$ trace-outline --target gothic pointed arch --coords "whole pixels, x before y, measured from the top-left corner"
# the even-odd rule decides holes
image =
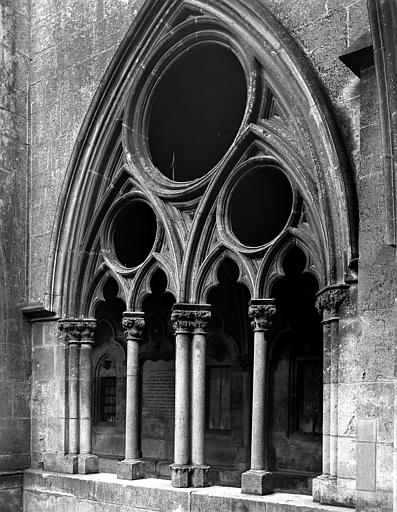
[[[102,265],[118,274],[128,304],[134,296],[137,278],[142,283],[143,267],[151,268],[155,260],[174,278],[173,292],[177,301],[183,302],[192,297],[202,263],[219,243],[250,261],[258,273],[265,255],[283,231],[296,229],[297,218],[305,211],[320,253],[324,255],[323,280],[325,284],[343,281],[351,260],[357,258],[357,200],[343,145],[330,109],[312,70],[299,48],[276,18],[257,0],[248,5],[241,0],[153,0],[145,4],[121,44],[100,84],[80,131],[71,159],[59,203],[47,272],[47,308],[61,314],[79,314],[86,307],[86,293]],[[210,159],[189,175],[181,144],[170,136],[170,148],[157,147],[164,132],[158,132],[158,121],[167,110],[162,98],[168,94],[175,76],[183,82],[186,73],[204,64],[215,72],[221,60],[227,62],[221,72],[237,78],[231,80],[229,103],[238,104],[238,109],[218,127],[221,141],[213,148]],[[274,228],[274,233],[253,246],[237,238],[235,224],[229,230],[223,221],[233,215],[230,206],[244,176],[254,176],[254,169],[262,176],[273,173],[277,182],[287,181],[292,192],[284,225]],[[113,247],[104,246],[105,232],[124,211],[116,208],[132,202],[138,214],[124,221],[140,226],[140,207],[152,212],[156,224],[153,240],[141,240],[134,229],[127,226],[119,239],[132,237],[127,252],[145,241],[148,253],[127,265],[108,256]],[[162,128],[167,136],[175,127],[180,138],[196,128],[181,111],[184,130],[174,126]],[[223,97],[213,84],[206,84],[208,97]],[[108,212],[114,210],[115,216],[107,220]],[[198,111],[191,106],[190,115]]]

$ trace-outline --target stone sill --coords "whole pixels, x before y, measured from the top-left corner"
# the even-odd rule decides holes
[[[264,496],[243,495],[238,488],[216,486],[200,489],[178,489],[172,487],[170,481],[150,478],[132,481],[117,480],[116,475],[104,473],[85,475],[71,475],[31,469],[24,472],[24,499],[26,511],[37,510],[37,505],[46,503],[44,510],[54,511],[75,510],[74,505],[78,502],[79,511],[99,510],[96,506],[100,505],[100,511],[115,511],[120,510],[127,512],[144,511],[169,512],[195,512],[232,510],[236,512],[310,512],[316,511],[329,512],[352,512],[351,508],[322,505],[314,502],[310,496],[281,493]]]

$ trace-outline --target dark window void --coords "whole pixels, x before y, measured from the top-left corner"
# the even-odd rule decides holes
[[[152,209],[145,202],[139,201],[132,201],[129,205],[124,207],[117,216],[115,223],[113,237],[116,256],[120,263],[127,268],[135,267],[144,261],[149,254],[153,246],[156,237],[157,225],[156,217]]]
[[[160,81],[155,91],[149,119],[149,146],[154,165],[166,176],[175,181],[188,181],[203,176],[222,158],[234,139],[242,121],[246,105],[247,89],[244,71],[235,55],[229,50],[219,44],[206,43],[193,46],[173,63]]]
[[[271,167],[258,167],[246,173],[246,174],[238,183],[232,194],[230,205],[230,216],[232,229],[235,235],[244,245],[254,247],[262,245],[272,240],[282,231],[288,220],[292,207],[293,196],[290,184],[286,176],[279,169]]]
[[[113,423],[116,421],[116,377],[101,377],[100,382],[100,422]]]
[[[208,428],[212,430],[229,430],[231,425],[230,421],[231,403],[230,397],[231,391],[231,370],[230,366],[210,366],[207,370],[208,375],[207,379],[208,397]]]
[[[293,246],[284,258],[282,264],[285,275],[276,282],[271,292],[271,296],[275,297],[277,311],[272,328],[272,339],[270,347],[270,355],[272,363],[269,374],[269,430],[270,450],[272,469],[283,472],[282,480],[276,475],[276,486],[283,488],[293,486],[299,492],[310,492],[310,478],[321,472],[322,462],[322,406],[323,384],[323,347],[321,319],[315,307],[316,294],[319,286],[317,280],[305,271],[307,258],[299,248]],[[301,472],[299,478],[296,472]]]

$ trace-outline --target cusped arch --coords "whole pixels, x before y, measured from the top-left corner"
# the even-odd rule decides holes
[[[239,255],[223,246],[218,246],[208,256],[197,273],[195,283],[193,287],[194,295],[192,295],[192,303],[207,303],[208,296],[211,290],[219,285],[218,273],[220,265],[227,259],[231,260],[237,265],[239,272],[237,282],[247,288],[252,298],[253,297],[255,278],[255,269],[251,261],[243,256]]]
[[[295,133],[298,141],[307,151],[306,165],[315,178],[315,202],[319,204],[321,231],[330,234],[325,243],[329,263],[325,280],[326,284],[342,280],[350,260],[357,257],[357,198],[344,148],[331,111],[315,75],[303,52],[284,28],[260,0],[253,0],[248,4],[243,0],[148,0],[140,11],[117,51],[100,84],[85,118],[70,160],[57,209],[57,217],[53,232],[47,271],[46,308],[62,315],[81,315],[81,305],[75,302],[76,289],[81,284],[77,276],[81,275],[81,243],[85,236],[84,229],[92,212],[87,206],[107,178],[106,166],[101,164],[107,157],[103,147],[109,147],[110,133],[120,143],[120,121],[123,117],[127,96],[136,78],[155,53],[160,40],[181,21],[182,13],[187,11],[206,15],[219,22],[219,26],[229,27],[229,31],[237,41],[244,41],[244,46],[260,65],[265,80],[271,90],[276,92],[281,109],[291,123],[291,134]],[[196,281],[196,268],[200,266],[199,241],[204,229],[203,219],[211,212],[217,194],[228,174],[228,162],[223,161],[217,179],[210,180],[197,208],[201,212],[193,222],[187,246],[178,234],[177,224],[168,218],[166,228],[170,235],[168,241],[173,259],[178,258],[183,252],[183,262],[174,261],[174,270],[181,269],[177,300],[183,302],[200,295],[193,292]],[[158,200],[139,174],[132,172],[129,157],[125,155],[132,182],[149,197],[153,205]],[[248,285],[254,291],[251,276]],[[245,259],[239,254],[239,261]]]
[[[262,262],[259,270],[255,288],[256,297],[271,297],[271,292],[276,281],[284,276],[283,263],[284,258],[291,248],[297,247],[301,250],[306,259],[306,264],[303,272],[310,274],[317,280],[321,288],[325,286],[326,280],[326,275],[323,270],[323,263],[324,257],[318,247],[314,238],[302,230],[293,229],[286,232],[282,236],[266,255]]]
[[[136,311],[142,311],[143,303],[146,298],[152,293],[151,288],[151,282],[156,271],[160,270],[165,274],[167,281],[167,285],[164,292],[172,295],[177,298],[178,294],[178,287],[173,272],[173,268],[165,263],[164,260],[160,260],[153,257],[148,264],[148,265],[141,269],[135,279],[128,305],[129,310]]]

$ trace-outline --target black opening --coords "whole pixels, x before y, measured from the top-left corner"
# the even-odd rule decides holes
[[[176,60],[160,81],[154,94],[149,121],[149,146],[154,165],[166,176],[175,181],[188,181],[204,175],[221,159],[234,139],[241,123],[245,109],[247,95],[245,74],[243,69],[235,55],[229,50],[219,44],[207,43],[194,46]]]
[[[156,216],[150,206],[144,202],[140,201],[132,201],[129,205],[125,206],[118,214],[115,223],[113,237],[116,256],[121,264],[128,268],[135,267],[144,261],[152,249],[155,240],[157,228]]]
[[[293,194],[290,184],[286,176],[279,169],[272,167],[258,167],[246,173],[246,174],[238,183],[232,194],[230,206],[230,216],[233,233],[245,246],[260,246],[270,241],[278,235],[287,223],[292,207]]]

